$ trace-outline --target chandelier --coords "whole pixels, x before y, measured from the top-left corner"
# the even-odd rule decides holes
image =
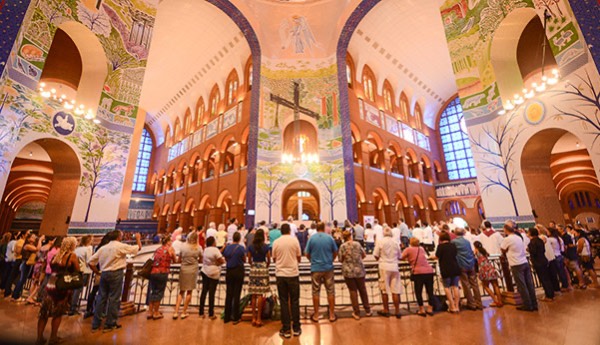
[[[91,120],[96,124],[102,123],[101,122],[94,113],[91,108],[86,110],[85,104],[77,104],[74,99],[69,100],[65,94],[58,95],[55,88],[46,89],[47,86],[45,82],[40,82],[38,90],[41,96],[46,99],[51,99],[55,101],[60,103],[63,108],[68,111],[73,111],[74,114],[79,115],[83,115],[85,119]]]
[[[318,163],[319,161],[319,155],[317,154],[308,154],[304,153],[299,156],[296,156],[292,154],[287,153],[283,153],[281,157],[281,162],[284,164],[300,163],[305,164],[311,164]]]

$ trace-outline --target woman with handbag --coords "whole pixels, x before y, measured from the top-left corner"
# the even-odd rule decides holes
[[[247,255],[248,261],[251,266],[249,280],[249,293],[252,294],[252,325],[258,327],[262,327],[262,314],[265,301],[265,295],[270,292],[269,273],[269,267],[271,259],[270,248],[265,242],[265,235],[263,229],[258,229],[255,234],[252,243],[248,245],[248,253]]]
[[[433,294],[434,271],[428,261],[428,255],[426,250],[420,246],[420,242],[418,238],[414,237],[410,239],[410,246],[403,251],[402,254],[401,259],[409,262],[411,269],[411,279],[413,282],[419,310],[416,314],[425,318],[428,315],[433,316],[433,310],[434,292]],[[423,291],[424,286],[428,297],[428,305],[426,311],[425,309],[422,295]]]
[[[590,243],[587,237],[587,235],[583,229],[579,228],[575,230],[578,236],[577,243],[576,241],[577,249],[577,253],[580,258],[582,269],[584,272],[588,272],[589,276],[592,281],[591,285],[594,289],[599,287],[598,282],[597,275],[594,268],[594,258],[592,254],[591,247]]]
[[[149,306],[147,318],[156,320],[164,317],[162,313],[159,312],[160,303],[164,296],[164,292],[168,281],[168,274],[169,274],[172,261],[176,258],[175,251],[171,245],[172,241],[170,236],[164,236],[161,241],[161,246],[154,252],[153,264],[149,280]]]
[[[226,296],[224,316],[224,322],[227,323],[233,321],[237,325],[240,321],[241,316],[240,307],[240,298],[245,274],[246,250],[240,243],[241,237],[240,233],[236,231],[233,236],[233,243],[224,247],[223,254],[226,260]]]
[[[29,277],[31,271],[37,260],[37,254],[40,250],[45,237],[44,235],[38,238],[34,233],[27,233],[21,253],[22,257],[22,261],[20,269],[20,277],[12,294],[12,300],[21,302],[25,300],[21,297],[25,283]]]
[[[67,312],[72,291],[70,288],[65,288],[65,282],[70,280],[65,278],[77,274],[80,270],[78,259],[74,252],[77,242],[76,237],[67,237],[62,240],[61,246],[59,251],[52,259],[50,264],[52,272],[45,288],[46,293],[39,312],[37,335],[37,344],[45,344],[46,340],[42,337],[49,318],[52,317],[52,327],[50,340],[50,344],[57,344],[59,340],[57,333],[61,323],[62,317]]]

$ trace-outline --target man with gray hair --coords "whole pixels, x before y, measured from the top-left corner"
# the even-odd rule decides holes
[[[389,298],[388,294],[391,294],[395,310],[395,314],[396,318],[401,318],[399,305],[400,301],[400,295],[402,291],[402,283],[398,265],[401,255],[401,250],[399,244],[394,241],[392,237],[392,230],[388,227],[383,228],[383,238],[377,241],[373,254],[379,263],[379,286],[382,294],[383,310],[378,312],[378,314],[385,317],[390,317],[389,308],[388,304]]]
[[[461,227],[457,227],[454,231],[457,238],[451,241],[455,246],[457,250],[457,261],[461,271],[460,279],[464,295],[467,300],[467,309],[472,310],[483,310],[483,307],[475,267],[476,260],[470,242],[464,237],[465,233],[465,229]]]

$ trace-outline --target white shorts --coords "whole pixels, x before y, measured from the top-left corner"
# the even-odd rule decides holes
[[[400,272],[396,271],[387,271],[379,268],[379,287],[382,294],[402,294],[402,282]]]

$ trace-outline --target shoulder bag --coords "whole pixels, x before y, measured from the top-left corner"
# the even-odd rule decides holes
[[[81,271],[73,272],[68,272],[67,267],[65,267],[62,271],[56,275],[56,280],[55,285],[57,290],[72,290],[82,288],[84,284],[82,272]],[[69,262],[72,254],[70,254],[67,260],[67,265]]]

